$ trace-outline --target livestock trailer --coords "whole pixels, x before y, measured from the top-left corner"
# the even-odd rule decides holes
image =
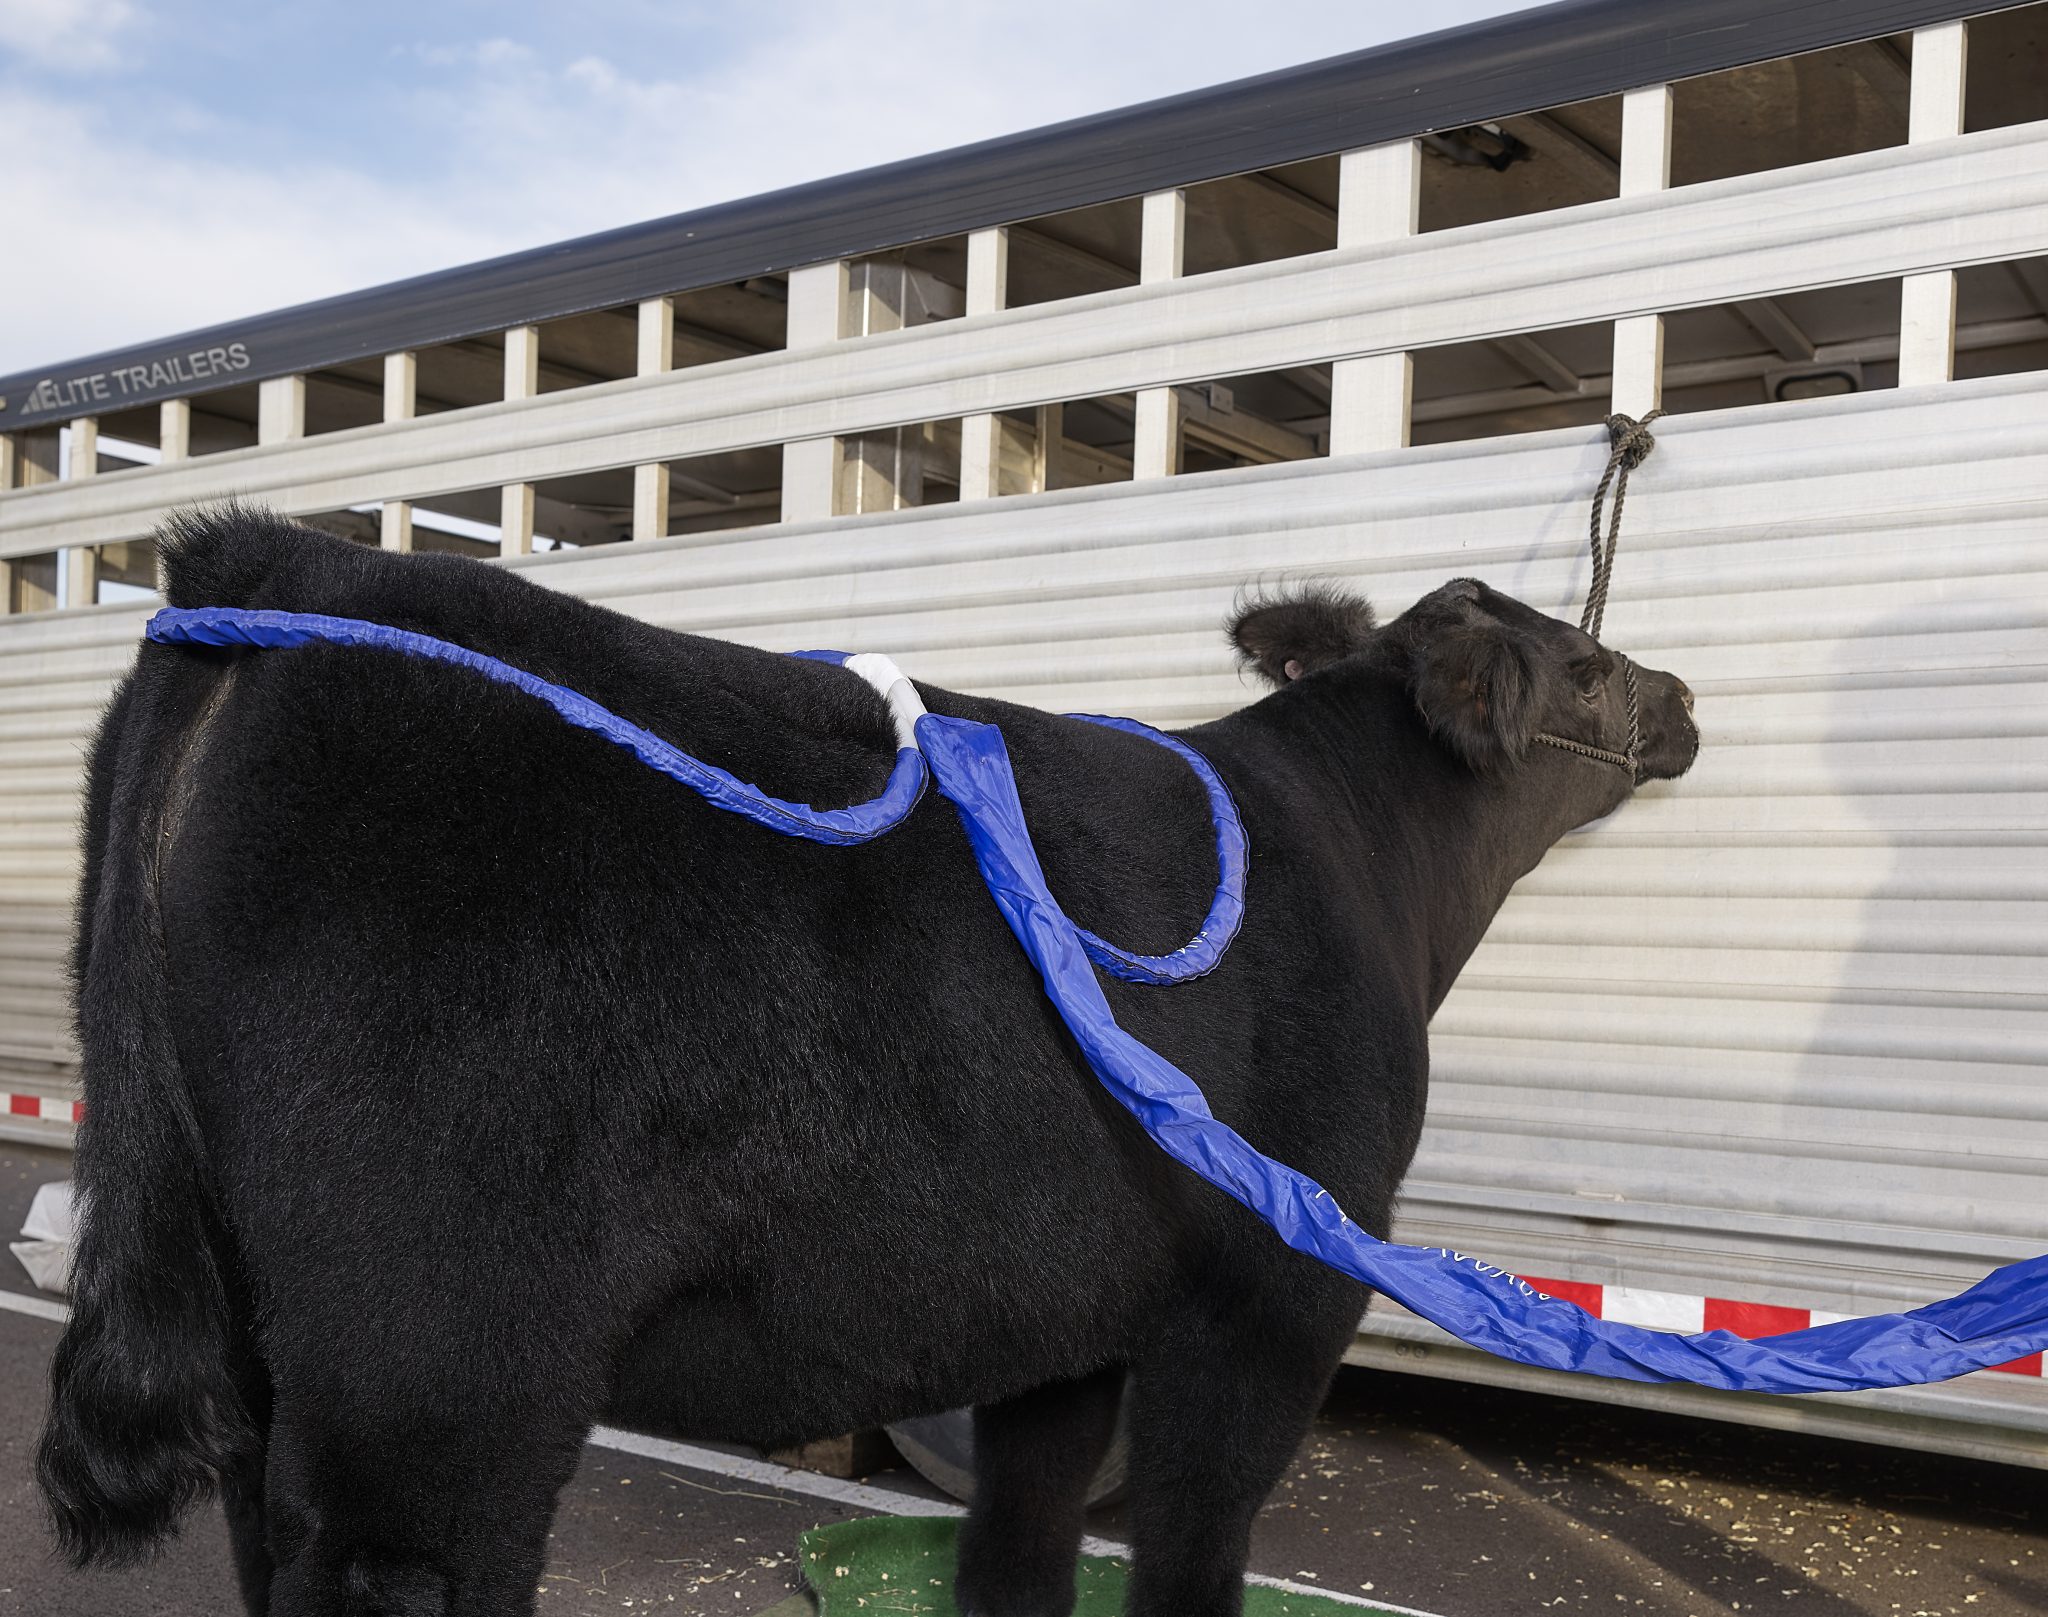
[[[64,981],[83,743],[154,598],[148,533],[170,509],[234,493],[371,545],[466,552],[661,624],[788,649],[821,644],[888,652],[916,677],[1029,703],[1188,724],[1248,700],[1217,629],[1244,580],[1331,575],[1393,609],[1460,572],[1568,616],[1586,588],[1585,500],[1605,460],[1609,412],[1669,411],[1630,495],[1609,638],[1693,684],[1707,745],[1694,772],[1566,841],[1518,889],[1436,1020],[1430,1126],[1401,1203],[1400,1239],[1482,1255],[1620,1320],[1754,1333],[1931,1301],[2048,1242],[2048,4],[1990,9],[1943,0],[1582,0],[0,379],[0,1114],[13,1135],[62,1141],[77,1113]],[[1398,1309],[1376,1304],[1356,1338],[1359,1362],[2048,1465],[2048,1396],[2039,1359],[1929,1388],[1786,1401],[1555,1376],[1484,1359]]]

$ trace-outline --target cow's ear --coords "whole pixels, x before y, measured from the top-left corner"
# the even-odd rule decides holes
[[[1239,606],[1227,630],[1242,662],[1276,686],[1284,685],[1360,651],[1376,624],[1369,602],[1332,584],[1321,582],[1296,587],[1279,594],[1255,598]]]
[[[1532,739],[1537,720],[1536,683],[1532,669],[1510,629],[1482,611],[1467,610],[1458,620],[1429,632],[1415,647],[1412,680],[1416,704],[1433,734],[1479,773],[1491,772],[1520,759]]]

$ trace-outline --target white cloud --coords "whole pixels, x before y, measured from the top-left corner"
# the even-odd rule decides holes
[[[70,71],[90,71],[112,67],[121,60],[121,39],[141,17],[132,0],[0,0],[0,51],[13,53],[35,64]]]
[[[498,247],[494,237],[468,229],[445,210],[369,176],[337,168],[262,169],[251,163],[198,162],[157,148],[145,131],[121,132],[79,105],[18,93],[0,97],[0,149],[9,153],[8,209],[16,222],[1,271],[7,294],[0,302],[0,372],[21,369],[368,285],[427,267],[486,255]]]
[[[1406,32],[1406,11],[1387,0],[1310,0],[1268,12],[1255,32],[1226,0],[1179,0],[1166,27],[1163,6],[1102,7],[1089,0],[1042,0],[1032,8],[961,7],[956,0],[894,0],[851,10],[824,0],[786,0],[773,31],[700,67],[674,68],[674,52],[653,53],[653,71],[615,50],[557,61],[512,38],[400,47],[393,54],[399,134],[377,150],[397,154],[381,173],[367,161],[284,167],[269,161],[260,128],[240,143],[248,156],[200,161],[183,154],[179,118],[204,127],[208,109],[168,107],[153,128],[134,128],[75,98],[0,96],[0,149],[9,152],[9,210],[33,248],[8,255],[9,296],[0,299],[0,373],[1005,133],[1346,50]],[[1431,19],[1438,27],[1509,8],[1499,0],[1443,0]],[[85,12],[77,0],[0,0],[0,18]],[[101,0],[90,16],[126,9],[124,0]],[[47,21],[41,38],[65,38],[63,26]]]
[[[391,54],[395,57],[412,57],[429,66],[442,67],[489,66],[507,62],[531,59],[535,54],[531,48],[502,37],[496,37],[473,43],[437,44],[417,42],[410,45],[393,47]]]

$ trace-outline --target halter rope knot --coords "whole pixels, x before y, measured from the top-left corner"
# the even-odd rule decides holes
[[[1653,451],[1657,442],[1648,427],[1666,412],[1655,408],[1639,419],[1618,412],[1605,418],[1611,445],[1608,463],[1593,497],[1590,526],[1593,574],[1580,628],[1596,639],[1600,638],[1615,552],[1617,546],[1629,476]],[[1602,526],[1603,507],[1611,484],[1614,492],[1613,513],[1603,541]]]

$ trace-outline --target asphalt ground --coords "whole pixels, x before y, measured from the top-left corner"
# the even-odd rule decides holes
[[[1581,1611],[1695,1617],[1725,1612],[1790,1612],[1802,1617],[2031,1617],[2048,1611],[2048,1490],[2038,1472],[1363,1370],[1347,1370],[1257,1526],[1253,1569],[1270,1576],[1448,1617]],[[792,1616],[801,1609],[795,1539],[808,1526],[936,1497],[903,1466],[876,1474],[848,1500],[818,1496],[838,1484],[672,1449],[645,1456],[592,1445],[561,1502],[537,1609],[561,1617],[638,1612]],[[161,1561],[137,1571],[72,1575],[51,1562],[31,1482],[31,1456],[57,1324],[0,1307],[0,1617],[231,1617],[237,1611],[218,1512],[204,1507]],[[0,1144],[0,1234],[17,1231],[35,1185],[68,1173],[65,1154]],[[11,1255],[0,1255],[0,1291],[31,1293]],[[1112,1508],[1090,1524],[1097,1537],[1125,1539],[1123,1513]]]

